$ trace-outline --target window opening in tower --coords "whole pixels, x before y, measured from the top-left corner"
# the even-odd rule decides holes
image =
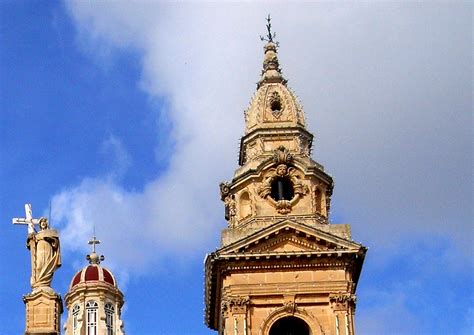
[[[290,200],[293,198],[294,194],[293,185],[289,178],[285,177],[278,177],[273,181],[271,186],[272,190],[271,195],[273,199],[277,201],[284,200]]]

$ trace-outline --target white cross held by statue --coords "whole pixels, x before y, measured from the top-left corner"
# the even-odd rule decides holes
[[[24,218],[13,218],[12,221],[13,224],[22,225],[28,225],[28,234],[35,233],[35,230],[34,225],[39,225],[39,219],[34,219],[32,216],[32,208],[31,204],[25,204],[25,212],[26,217]]]

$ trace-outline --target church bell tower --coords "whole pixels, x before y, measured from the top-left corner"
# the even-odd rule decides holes
[[[268,34],[265,39],[263,69],[256,91],[245,113],[245,132],[240,144],[239,165],[231,181],[222,183],[220,187],[228,228],[223,230],[220,248],[205,257],[205,322],[208,327],[218,331],[219,335],[320,335],[324,334],[351,335],[355,334],[354,317],[356,298],[355,293],[367,248],[351,239],[350,225],[344,224],[331,224],[329,218],[333,180],[325,171],[323,166],[311,159],[312,135],[307,129],[303,109],[282,75],[277,56],[277,44],[268,18]]]

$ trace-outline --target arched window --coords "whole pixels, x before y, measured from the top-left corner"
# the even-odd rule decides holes
[[[247,217],[251,215],[252,211],[251,210],[251,204],[250,197],[248,192],[243,192],[240,197],[239,202],[239,206],[240,218],[242,219]]]
[[[114,335],[115,331],[114,326],[114,315],[115,311],[114,306],[110,303],[106,303],[105,305],[106,325],[106,334],[109,335]]]
[[[80,311],[80,308],[77,304],[73,306],[72,311],[72,321],[73,335],[78,335],[79,333],[79,328],[78,319]]]
[[[273,181],[271,185],[271,196],[274,200],[278,201],[283,200],[291,200],[294,196],[293,184],[289,178],[285,177],[278,177],[273,180]]]
[[[97,335],[98,333],[97,329],[98,321],[98,316],[97,314],[98,310],[98,306],[97,302],[93,301],[88,301],[86,305],[87,321],[87,335]]]
[[[292,316],[287,316],[289,317],[284,317],[276,321],[272,326],[269,331],[269,335],[311,335],[310,329],[306,322],[299,318]]]

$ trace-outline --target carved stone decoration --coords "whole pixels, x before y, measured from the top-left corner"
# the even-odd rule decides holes
[[[301,125],[305,126],[305,118],[303,110],[303,107],[297,97],[292,97],[294,98],[296,110],[297,120]],[[291,94],[291,91],[290,92]]]
[[[298,201],[301,197],[308,193],[308,187],[302,183],[296,172],[296,169],[285,164],[280,164],[275,168],[270,169],[261,186],[257,190],[259,196],[268,201],[274,206],[279,214],[287,214],[291,212],[292,208]],[[286,177],[291,181],[294,195],[292,199],[278,200],[273,199],[271,195],[272,189],[272,184],[276,178]],[[279,151],[282,152],[284,156],[284,150]]]
[[[221,312],[224,317],[229,313],[234,314],[232,315],[239,314],[245,314],[247,311],[247,307],[250,301],[249,297],[245,296],[232,296],[224,298],[221,302]]]
[[[285,164],[281,164],[277,166],[276,171],[277,175],[281,177],[283,177],[287,175],[288,173],[288,166]]]
[[[291,154],[288,149],[283,146],[279,146],[278,148],[274,150],[273,159],[274,163],[277,164],[288,164],[292,162],[293,158]]]
[[[298,147],[301,154],[305,156],[309,157],[311,153],[310,150],[310,144],[307,139],[303,136],[299,136],[295,138],[295,139],[297,143],[297,147]]]
[[[356,296],[355,294],[347,293],[333,293],[329,295],[329,299],[331,304],[331,307],[336,311],[345,311],[356,304]]]
[[[228,226],[231,227],[234,225],[235,217],[237,211],[236,208],[236,204],[234,198],[234,196],[230,194],[231,183],[227,182],[221,182],[219,186],[220,186],[221,200],[224,202],[225,218],[228,222]]]
[[[269,95],[268,100],[268,109],[269,107],[271,111],[271,115],[278,120],[281,116],[285,108],[283,101],[280,96],[280,94],[276,91],[274,91]]]
[[[277,201],[275,206],[279,214],[287,214],[291,212],[292,205],[290,201],[286,200],[280,200],[278,201]]]
[[[295,302],[293,298],[292,300],[286,300],[283,304],[283,308],[287,313],[294,314],[297,307]]]
[[[270,196],[271,192],[271,184],[272,178],[270,177],[268,177],[264,182],[262,186],[259,187],[257,191],[259,196],[264,199]]]
[[[222,182],[219,184],[221,196],[221,200],[224,201],[224,199],[228,196],[230,192],[230,188],[231,184],[228,182]]]
[[[228,222],[229,227],[233,227],[234,226],[235,216],[237,212],[236,208],[236,204],[235,201],[232,196],[228,195],[224,200],[225,212],[225,218]]]

